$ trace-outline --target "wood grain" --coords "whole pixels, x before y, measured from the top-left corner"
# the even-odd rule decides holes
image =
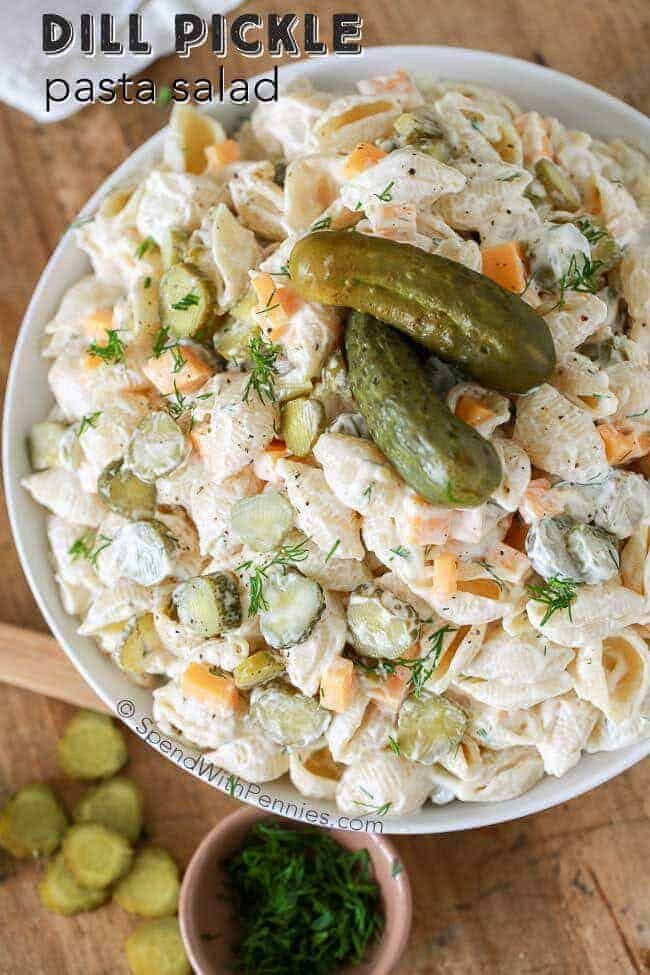
[[[644,763],[590,794],[561,807],[510,824],[447,836],[400,838],[396,841],[415,890],[415,920],[410,947],[396,975],[622,975],[650,972],[650,901],[646,869],[650,853],[650,763]],[[601,87],[646,112],[650,111],[650,6],[646,0],[574,0],[570,5],[560,0],[463,0],[454,4],[444,0],[359,0],[350,6],[364,16],[364,44],[439,43],[487,49],[544,63]],[[61,233],[105,176],[166,120],[168,109],[120,105],[93,106],[57,125],[41,126],[9,108],[0,108],[0,248],[0,378],[3,388],[13,343],[30,294]],[[112,905],[70,920],[48,915],[40,908],[36,888],[39,865],[2,863],[6,881],[0,888],[0,975],[127,975],[121,945],[134,921]],[[184,773],[129,734],[130,771],[145,787],[151,836],[172,850],[183,866],[209,826],[236,803]],[[0,791],[5,793],[33,779],[50,780],[70,803],[80,790],[59,778],[54,745],[72,711],[69,706],[18,688],[2,686],[0,713]],[[0,512],[0,617],[7,623],[46,630],[18,565],[4,511]],[[145,70],[162,84],[178,76],[214,75],[216,61],[202,49],[183,62],[172,56]],[[268,58],[248,62],[236,56],[227,59],[228,75],[249,75],[269,67]],[[290,9],[320,12],[326,25],[334,7],[316,0]],[[49,644],[34,641],[27,649],[34,661],[34,681]],[[259,0],[243,7],[263,13],[281,8],[270,0]]]

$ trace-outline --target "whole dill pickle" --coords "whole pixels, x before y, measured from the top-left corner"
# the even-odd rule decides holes
[[[348,322],[345,339],[350,385],[374,441],[409,485],[431,504],[449,507],[475,507],[486,501],[500,484],[502,473],[499,459],[491,444],[471,427],[456,417],[435,394],[425,366],[414,344],[383,323],[366,314],[351,312]]]
[[[503,289],[486,277],[456,262],[431,254],[411,245],[349,231],[313,232],[299,240],[293,248],[289,263],[292,285],[306,299],[330,305],[346,306],[371,315],[399,329],[443,359],[457,364],[477,380],[491,387],[513,393],[523,393],[547,380],[555,367],[555,353],[551,334],[544,320],[519,297]]]

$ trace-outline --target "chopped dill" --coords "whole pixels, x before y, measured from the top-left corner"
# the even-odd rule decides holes
[[[172,303],[171,308],[180,311],[187,311],[190,307],[199,305],[200,298],[194,291],[190,291],[176,302]]]
[[[578,265],[578,257],[574,253],[570,259],[566,272],[557,280],[556,285],[560,292],[560,296],[555,308],[563,308],[565,303],[565,291],[571,291],[595,294],[601,287],[600,273],[604,265],[604,261],[593,260],[582,254],[582,266]]]
[[[347,851],[328,833],[312,828],[293,829],[277,823],[263,822],[252,827],[239,850],[224,863],[234,908],[241,927],[241,937],[235,948],[235,971],[268,975],[329,975],[358,966],[364,959],[370,945],[381,935],[384,925],[379,888],[373,878],[368,850]]]
[[[102,359],[106,363],[117,363],[124,360],[125,347],[119,337],[118,331],[111,329],[106,329],[107,341],[106,345],[100,345],[94,341],[88,346],[88,353],[92,356]]]
[[[609,235],[607,230],[592,223],[587,217],[576,220],[576,226],[590,244],[593,245]]]
[[[391,191],[394,184],[394,180],[391,180],[381,192],[382,193],[376,194],[377,198],[382,202],[391,202],[393,198]]]
[[[374,673],[381,677],[388,677],[395,673],[397,667],[404,667],[410,671],[409,680],[409,686],[416,697],[420,697],[425,685],[437,666],[443,649],[445,635],[456,631],[456,627],[446,624],[427,637],[430,647],[424,656],[416,659],[401,658],[376,660],[369,663],[356,656],[352,657],[354,664],[367,673]]]
[[[388,744],[390,748],[394,753],[395,755],[399,757],[401,753],[401,751],[399,743],[394,737],[389,735],[387,741],[388,739]]]
[[[149,289],[151,285],[152,280],[150,276],[146,276],[144,280],[143,285],[144,289]]]
[[[95,427],[98,419],[102,414],[102,411],[96,411],[96,412],[89,414],[83,416],[78,430],[76,435],[79,439],[87,429]]]
[[[504,590],[505,584],[504,580],[500,578],[494,570],[492,566],[486,561],[478,560],[477,564],[484,568],[497,584],[502,592]]]
[[[336,539],[334,544],[327,554],[324,560],[325,563],[328,563],[335,553],[340,545],[340,539]]]
[[[137,247],[135,253],[135,257],[140,260],[150,248],[157,246],[155,241],[153,237],[147,235]]]
[[[330,229],[332,221],[331,216],[327,216],[318,220],[311,226],[310,231],[313,232],[328,229]]]
[[[410,553],[408,549],[402,546],[398,545],[396,548],[390,549],[394,556],[406,559],[410,558]]]

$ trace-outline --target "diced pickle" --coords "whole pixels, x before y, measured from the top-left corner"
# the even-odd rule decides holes
[[[0,846],[17,858],[33,857],[52,854],[59,847],[67,826],[67,819],[64,811],[50,787],[44,784],[31,784],[22,788],[9,799],[0,815]]]
[[[267,551],[277,548],[293,525],[294,513],[291,505],[285,496],[277,492],[266,492],[261,494],[243,498],[234,503],[231,510],[231,527],[236,536],[245,544],[256,551]]]
[[[605,233],[591,245],[591,255],[594,262],[601,262],[602,266],[599,270],[601,274],[607,273],[619,264],[622,259],[623,253],[621,248],[615,239],[609,233]]]
[[[394,127],[397,133],[408,143],[415,142],[424,137],[441,137],[443,132],[435,112],[429,107],[425,106],[403,113],[395,120]]]
[[[285,442],[291,454],[300,457],[307,456],[311,451],[316,441],[325,428],[326,420],[324,407],[317,399],[306,397],[299,397],[283,404],[281,414],[281,437]]]
[[[76,823],[96,823],[114,831],[133,844],[137,840],[142,830],[143,814],[143,805],[141,791],[134,781],[124,776],[117,776],[87,790],[74,808],[73,817]]]
[[[143,917],[156,918],[175,913],[177,909],[180,888],[178,867],[170,855],[163,849],[156,847],[147,847],[137,854],[131,870],[118,884],[114,893],[114,900],[125,910]]]
[[[257,651],[236,665],[233,671],[233,675],[237,688],[247,690],[255,686],[267,683],[282,674],[285,668],[285,664],[280,658],[268,651]]]
[[[108,890],[96,890],[86,889],[80,886],[66,866],[64,860],[63,853],[59,852],[55,858],[48,863],[44,878],[39,887],[39,894],[43,906],[50,911],[67,916],[95,909],[105,902],[108,896]]]
[[[379,658],[394,659],[403,656],[419,637],[419,623],[417,614],[411,606],[388,591],[369,583],[360,587],[351,594],[347,610],[348,625],[356,648],[364,655]]]
[[[453,702],[441,696],[431,694],[426,696],[418,697],[411,696],[406,699],[400,709],[397,727],[397,740],[401,755],[412,761],[427,765],[431,765],[443,758],[455,753],[461,742],[467,725],[467,717],[464,711]]]
[[[320,707],[315,699],[299,693],[295,693],[278,683],[267,687],[254,689],[251,694],[250,703],[250,714],[271,740],[277,744],[296,749],[306,747],[321,737],[329,725],[331,718],[331,713]]]
[[[182,941],[178,919],[174,917],[164,917],[140,923],[125,942],[126,956],[132,975],[190,975],[191,969]]]
[[[113,541],[115,555],[119,555],[121,573],[123,577],[144,586],[152,586],[161,583],[172,571],[171,556],[175,550],[174,540],[164,524],[153,519],[152,521],[137,521],[126,524],[116,533]]]
[[[133,855],[132,847],[122,835],[97,823],[82,823],[71,827],[66,836],[63,845],[63,855],[65,864],[79,884],[86,889],[99,890],[107,887],[126,874],[130,867]]]
[[[269,577],[264,588],[264,601],[259,613],[260,630],[267,643],[278,650],[305,641],[322,614],[325,604],[323,590],[319,583],[304,576],[295,569],[287,569],[275,573]]]
[[[129,673],[140,676],[146,673],[146,658],[150,653],[154,653],[162,649],[162,644],[155,628],[153,616],[150,612],[139,617],[127,635],[119,651],[119,663],[122,668]]]
[[[100,497],[111,510],[127,518],[136,520],[153,518],[156,506],[156,485],[144,482],[125,466],[122,460],[116,460],[108,465],[102,472],[98,480],[98,492]]]
[[[152,483],[159,477],[168,475],[182,464],[188,453],[187,441],[180,427],[166,411],[154,411],[140,421],[131,438],[126,455],[126,465],[142,481]]]
[[[210,323],[214,317],[214,301],[211,285],[194,266],[186,263],[179,263],[171,266],[162,277],[159,288],[159,311],[162,325],[170,330],[171,334],[178,337],[187,338],[191,337]]]
[[[214,346],[216,351],[226,359],[233,361],[241,362],[247,358],[249,342],[259,327],[254,315],[254,311],[258,303],[257,295],[251,286],[241,300],[233,306],[223,326],[214,337]]]
[[[28,442],[30,461],[33,471],[40,471],[57,466],[59,462],[59,453],[61,440],[67,429],[65,425],[57,422],[45,421],[34,424],[30,432]]]
[[[544,187],[552,203],[557,209],[572,212],[578,210],[582,204],[579,192],[571,181],[561,169],[551,159],[541,158],[537,161],[535,168],[535,174]]]
[[[236,579],[229,573],[222,572],[209,575],[195,577],[179,584],[172,594],[172,601],[179,622],[188,626],[206,639],[217,635],[225,630],[237,627],[241,622],[241,605],[239,591]]]
[[[169,269],[173,265],[180,263],[184,260],[188,239],[188,233],[181,229],[172,227],[167,229],[162,233],[160,241],[160,247],[162,263],[165,270]]]
[[[609,580],[618,575],[620,564],[617,542],[614,536],[605,530],[592,525],[578,524],[566,535],[566,544],[567,550],[579,567],[579,573],[575,577],[576,581],[582,581],[591,585],[596,585]]]
[[[71,719],[58,743],[58,759],[63,772],[71,778],[86,780],[105,778],[115,774],[126,763],[128,756],[124,736],[109,716],[90,711],[80,711]]]

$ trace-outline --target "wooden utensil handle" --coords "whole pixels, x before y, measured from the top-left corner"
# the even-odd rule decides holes
[[[95,694],[67,657],[54,638],[43,633],[0,623],[0,681],[76,705],[106,712],[107,708]]]

